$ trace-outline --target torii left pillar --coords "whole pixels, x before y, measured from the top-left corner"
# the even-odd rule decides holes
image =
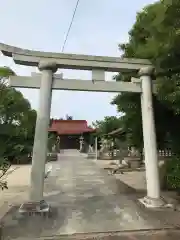
[[[47,155],[48,130],[49,126],[51,106],[52,91],[53,75],[57,70],[57,65],[53,62],[40,62],[38,67],[42,74],[40,91],[39,108],[37,114],[36,127],[35,132],[32,161],[31,176],[30,197],[29,202],[22,204],[19,210],[21,212],[49,212],[49,206],[43,199],[44,183],[45,167]]]

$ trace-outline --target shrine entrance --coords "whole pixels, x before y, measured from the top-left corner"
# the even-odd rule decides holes
[[[81,139],[87,143],[88,143],[89,137],[91,133],[95,132],[95,129],[88,127],[87,121],[85,120],[71,120],[55,119],[51,119],[51,125],[48,131],[51,132],[53,132],[59,137],[60,141],[60,149],[75,149],[80,150],[81,148]]]
[[[77,149],[78,151],[79,147],[79,140],[80,136],[78,135],[64,135],[60,136],[61,141],[60,148],[61,149]]]
[[[19,48],[3,44],[0,44],[0,50],[5,56],[12,57],[15,63],[28,66],[35,66],[40,70],[41,74],[34,74],[31,76],[12,76],[10,80],[11,87],[36,88],[40,89],[40,93],[39,108],[37,114],[36,128],[34,142],[32,163],[31,178],[30,201],[37,205],[37,209],[41,209],[41,205],[46,206],[45,210],[49,211],[49,205],[43,201],[44,179],[45,164],[46,160],[47,148],[48,131],[50,116],[52,89],[61,90],[72,90],[98,92],[110,92],[114,93],[129,92],[139,93],[141,98],[142,116],[143,135],[144,139],[145,163],[146,171],[147,195],[139,201],[148,207],[161,207],[164,203],[161,198],[160,193],[159,175],[158,164],[155,126],[154,123],[154,117],[152,101],[152,94],[153,90],[151,77],[154,73],[154,68],[149,60],[143,59],[132,59],[112,57],[95,56],[45,52],[33,51]],[[92,72],[92,77],[91,81],[87,81],[76,79],[63,79],[62,74],[54,74],[58,68],[63,69],[67,69],[88,70]],[[132,82],[124,82],[106,81],[105,76],[105,72],[129,72],[137,75],[136,79],[132,78]],[[26,211],[26,204],[22,204],[21,211]]]

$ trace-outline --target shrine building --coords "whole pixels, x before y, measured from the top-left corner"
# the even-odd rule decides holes
[[[90,135],[95,132],[95,129],[88,127],[87,121],[85,120],[67,120],[55,119],[51,119],[51,123],[50,125],[49,132],[53,132],[54,133],[58,136],[60,137],[60,149],[80,149],[80,144],[81,146],[82,142],[87,144],[89,143]]]

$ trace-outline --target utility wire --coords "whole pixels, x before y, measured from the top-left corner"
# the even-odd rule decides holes
[[[80,0],[77,0],[75,8],[73,14],[69,27],[66,35],[65,40],[62,47],[62,52],[64,52],[64,50],[69,34],[72,26],[72,22],[73,23],[77,8],[78,8],[78,5]]]

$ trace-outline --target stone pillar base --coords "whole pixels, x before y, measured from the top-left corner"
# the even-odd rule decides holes
[[[163,207],[165,206],[165,202],[162,198],[154,199],[156,198],[151,198],[147,196],[146,197],[139,199],[139,202],[145,206],[145,207],[150,208],[158,208]]]
[[[48,214],[50,211],[50,207],[45,200],[43,200],[39,202],[27,202],[22,204],[19,209],[19,213],[23,214],[34,215],[42,215],[40,214],[44,215]]]

